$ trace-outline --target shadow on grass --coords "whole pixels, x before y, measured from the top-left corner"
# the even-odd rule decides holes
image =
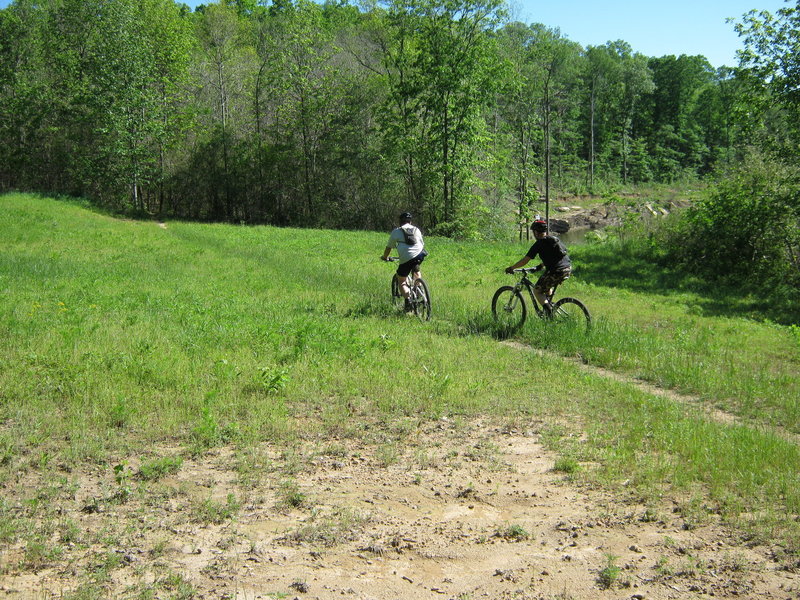
[[[534,343],[539,347],[546,347],[559,348],[585,344],[590,335],[584,322],[563,322],[553,321],[536,317],[530,317],[520,326],[510,325],[496,321],[490,313],[483,311],[467,314],[464,322],[463,335],[485,335],[500,341],[516,339],[524,343]]]
[[[744,317],[760,321],[768,320],[787,325],[800,322],[800,295],[796,290],[767,288],[763,297],[754,297],[749,291],[763,283],[755,281],[744,269],[739,277],[729,274],[714,280],[690,273],[677,266],[666,264],[667,258],[656,251],[644,252],[634,247],[623,244],[598,244],[576,247],[573,253],[579,278],[583,281],[599,286],[625,289],[636,293],[654,293],[667,296],[691,293],[695,295],[697,313],[707,316],[729,316]]]

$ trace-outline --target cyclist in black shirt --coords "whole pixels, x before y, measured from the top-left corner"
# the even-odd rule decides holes
[[[516,269],[522,267],[538,255],[543,263],[545,270],[544,274],[540,277],[534,286],[534,297],[548,313],[551,309],[551,305],[547,299],[552,293],[553,288],[567,279],[571,274],[571,263],[565,245],[556,237],[548,234],[546,221],[537,218],[530,226],[536,240],[525,256],[513,265],[506,268],[505,273],[511,273]]]

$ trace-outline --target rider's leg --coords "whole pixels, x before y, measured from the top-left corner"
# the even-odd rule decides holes
[[[552,308],[549,298],[552,293],[552,290],[548,290],[546,293],[538,287],[534,287],[534,296],[537,301],[545,310],[545,311],[550,312]]]
[[[540,304],[548,314],[552,311],[552,306],[550,301],[554,294],[555,288],[562,282],[570,276],[571,269],[565,269],[552,272],[548,269],[539,279],[534,286],[534,297]]]
[[[398,275],[397,276],[400,287],[401,292],[406,300],[408,300],[410,295],[410,288],[408,284],[408,278]]]
[[[400,290],[404,298],[404,310],[407,314],[412,311],[412,306],[410,301],[410,297],[411,291],[408,282],[408,278],[401,276],[398,273],[397,277],[400,284]]]
[[[412,268],[412,273],[415,284],[417,280],[421,279],[422,275],[421,274],[421,269],[420,267],[422,260],[419,260],[419,262],[416,262]]]

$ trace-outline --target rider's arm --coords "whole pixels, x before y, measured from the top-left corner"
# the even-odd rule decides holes
[[[387,260],[391,252],[397,245],[400,240],[399,237],[402,236],[402,232],[399,231],[399,228],[396,228],[390,233],[384,253],[381,259],[385,261]]]
[[[530,257],[526,255],[516,263],[511,266],[506,268],[505,271],[508,273],[512,272],[515,269],[520,268],[527,264],[531,259]]]

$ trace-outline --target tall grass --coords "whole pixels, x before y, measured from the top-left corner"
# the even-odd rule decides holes
[[[499,343],[488,312],[493,291],[511,279],[501,271],[524,253],[528,244],[462,243],[432,237],[423,271],[432,288],[434,320],[424,324],[397,313],[388,300],[392,267],[378,261],[386,234],[189,224],[118,220],[75,204],[13,193],[0,198],[0,479],[24,468],[42,469],[57,461],[110,461],[132,453],[151,454],[157,443],[179,444],[195,454],[223,443],[244,449],[264,441],[289,444],[299,438],[364,437],[391,449],[421,421],[446,416],[487,416],[520,422],[569,423],[572,430],[589,432],[588,442],[570,446],[575,437],[550,435],[553,447],[600,463],[593,476],[632,481],[644,495],[698,487],[732,520],[744,514],[798,514],[800,506],[798,447],[771,431],[771,425],[798,432],[799,343],[794,329],[706,310],[708,299],[692,291],[614,283],[614,258],[591,246],[572,249],[577,273],[560,291],[584,299],[598,322],[590,334],[568,333],[532,319],[517,337],[544,354]],[[693,394],[746,418],[745,424],[733,426],[708,421],[699,410],[646,394],[629,384],[591,375],[560,356],[570,356]],[[797,522],[784,517],[774,526],[795,552]]]

